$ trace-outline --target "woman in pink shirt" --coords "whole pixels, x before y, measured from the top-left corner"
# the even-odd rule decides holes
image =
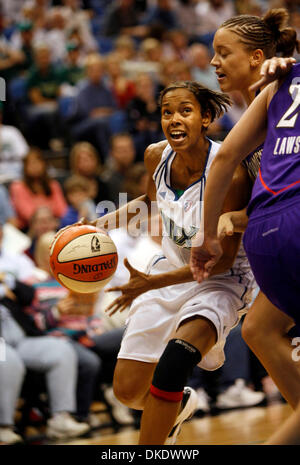
[[[38,148],[31,148],[24,160],[24,165],[23,180],[11,182],[10,193],[12,202],[16,211],[19,222],[19,228],[23,230],[27,229],[29,221],[38,207],[45,206],[49,207],[55,216],[59,218],[66,212],[67,204],[62,189],[57,181],[50,178],[47,172],[47,164],[41,152]]]

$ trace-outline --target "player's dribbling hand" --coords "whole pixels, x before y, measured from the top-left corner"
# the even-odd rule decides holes
[[[297,61],[292,57],[282,58],[284,57],[273,57],[273,58],[266,60],[262,65],[260,72],[261,78],[255,83],[249,87],[249,91],[258,91],[261,87],[266,85],[277,79],[285,76],[289,72],[293,65]]]
[[[118,311],[122,312],[128,307],[130,306],[134,299],[143,293],[148,291],[152,288],[149,283],[148,275],[137,270],[128,262],[127,258],[124,259],[124,264],[130,273],[130,278],[127,284],[120,286],[113,287],[106,290],[106,292],[122,292],[122,295],[114,300],[104,311],[110,314],[108,315],[111,316]]]
[[[66,226],[58,230],[55,235],[53,241],[54,241],[66,230],[72,227],[77,226],[85,225],[90,224],[86,219],[87,218],[81,217],[80,220],[73,224],[69,225]]]

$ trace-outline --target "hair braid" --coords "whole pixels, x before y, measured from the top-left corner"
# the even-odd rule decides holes
[[[296,32],[293,28],[287,27],[289,16],[287,10],[283,8],[269,10],[262,18],[250,15],[239,15],[229,19],[222,24],[219,28],[226,28],[231,30],[237,34],[244,45],[250,49],[255,49],[259,48],[263,51],[266,58],[270,58],[280,52],[284,56],[292,56],[295,48],[298,50],[299,45]]]

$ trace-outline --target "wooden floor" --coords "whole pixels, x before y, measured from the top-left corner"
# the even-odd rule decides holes
[[[291,414],[291,409],[286,403],[280,403],[264,407],[257,407],[240,410],[233,410],[214,416],[206,416],[202,418],[195,418],[184,424],[176,445],[251,445],[263,443],[284,421]],[[138,440],[138,431],[124,431],[117,434],[102,434],[89,439],[84,439],[68,442],[68,444],[85,445],[83,444],[96,445],[136,445]]]

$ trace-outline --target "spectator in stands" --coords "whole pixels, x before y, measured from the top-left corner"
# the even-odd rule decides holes
[[[121,64],[121,58],[119,54],[115,52],[111,52],[106,58],[106,70],[108,75],[109,81],[109,85],[112,92],[116,101],[119,110],[123,110],[127,106],[130,101],[135,95],[135,84],[132,79],[128,79],[122,69]]]
[[[2,0],[1,8],[1,12],[5,18],[5,22],[8,26],[15,23],[15,22],[20,20],[21,18],[21,12],[22,4],[24,3],[23,0]]]
[[[222,141],[237,122],[240,119],[246,108],[245,104],[241,95],[240,92],[234,92],[236,91],[230,93],[232,104],[228,111],[219,118],[214,121],[209,127],[207,132],[208,136],[214,140],[220,140]]]
[[[191,69],[192,79],[213,90],[219,90],[219,86],[214,68],[210,65],[211,57],[208,47],[202,44],[198,43],[193,43],[189,48],[189,61],[191,65]]]
[[[121,192],[126,192],[128,196],[128,201],[135,199],[146,193],[147,187],[148,176],[147,171],[145,167],[144,162],[138,162],[131,165],[127,171],[126,170],[126,175],[123,183],[121,188]]]
[[[103,22],[103,35],[110,37],[117,37],[120,35],[126,34],[132,36],[141,37],[145,36],[148,30],[146,27],[140,25],[138,12],[134,4],[134,0],[113,0],[110,6],[106,10]]]
[[[34,62],[34,25],[32,21],[27,20],[23,20],[18,24],[18,28],[11,38],[10,41],[13,47],[18,50],[22,52],[24,56],[24,60],[18,65],[18,74],[23,74],[29,70],[33,66]]]
[[[127,115],[129,127],[129,132],[133,135],[137,154],[137,160],[143,160],[144,152],[147,146],[164,138],[161,128],[160,121],[160,110],[157,103],[157,98],[156,85],[148,74],[140,73],[136,79],[136,95],[127,106]]]
[[[38,148],[31,148],[24,160],[24,174],[22,180],[12,182],[10,186],[10,193],[13,205],[15,209],[19,222],[19,228],[25,230],[28,228],[30,220],[38,207],[43,206],[48,206],[56,217],[61,218],[66,211],[67,205],[63,193],[58,181],[50,178],[47,171],[47,164],[41,152]]]
[[[94,36],[93,36],[91,28],[90,15],[89,11],[82,8],[79,0],[62,0],[62,5],[61,9],[65,18],[66,24],[66,28],[72,35],[72,31],[76,31],[77,39],[79,36],[82,49],[85,54],[91,53],[97,51],[97,42]]]
[[[56,231],[59,225],[59,221],[57,217],[55,217],[51,209],[47,206],[41,206],[36,209],[29,221],[29,225],[27,235],[30,239],[31,243],[29,247],[25,252],[34,262],[35,260],[34,256],[36,244],[39,237],[47,232],[52,231]]]
[[[70,165],[71,173],[78,175],[84,178],[89,189],[89,195],[90,197],[96,205],[102,200],[109,200],[109,194],[108,187],[102,179],[101,176],[103,169],[99,155],[95,147],[88,142],[85,141],[74,144],[70,153]]]
[[[180,60],[187,61],[189,57],[189,51],[188,47],[189,43],[189,34],[185,30],[179,29],[173,29],[169,31],[166,37],[169,47],[168,55],[174,59]]]
[[[153,27],[160,27],[165,30],[170,30],[178,27],[178,19],[174,10],[171,0],[156,0],[155,4],[149,7],[141,21],[141,24]]]
[[[10,182],[17,179],[20,179],[23,173],[23,159],[28,151],[28,145],[20,130],[13,126],[2,124],[3,107],[3,103],[0,101],[0,182]]]
[[[7,188],[6,189],[5,185],[0,185],[0,224],[10,223],[14,225],[15,226],[17,226],[17,221],[16,214],[12,205]]]
[[[80,44],[74,40],[67,42],[66,47],[66,51],[67,53],[61,71],[61,79],[63,83],[62,86],[64,86],[64,91],[61,87],[61,95],[68,95],[72,96],[78,94],[78,89],[74,89],[80,81],[84,79],[85,75],[84,66],[80,56]],[[66,90],[66,84],[69,87]]]
[[[25,58],[22,52],[13,48],[2,33],[2,24],[0,20],[0,70],[1,76],[7,83],[15,75],[17,68],[23,62]]]
[[[211,48],[212,44],[214,34],[220,25],[226,20],[235,15],[235,11],[234,2],[231,0],[205,0],[197,4],[196,11],[199,23],[199,33],[198,40]]]
[[[239,120],[241,118],[247,107],[241,94],[239,91],[234,91],[229,93],[230,96],[232,101],[232,104],[228,110],[227,115],[230,120],[231,120],[232,126],[233,127]]]
[[[175,61],[172,71],[172,81],[191,81],[192,79],[191,68],[189,64],[189,63],[183,61],[177,60],[179,61]]]
[[[152,78],[156,80],[161,70],[162,65],[162,61],[165,59],[164,54],[164,50],[162,45],[159,40],[153,37],[149,37],[141,41],[140,45],[135,57],[122,63],[122,68],[131,79],[136,79],[136,76],[141,73],[145,73],[149,74]]]
[[[196,12],[196,8],[198,4],[198,1],[192,0],[176,0],[174,4],[174,8],[176,15],[178,19],[179,27],[183,30],[188,31],[189,37],[192,42],[194,42],[199,34],[199,19]]]
[[[110,124],[110,117],[116,110],[117,106],[112,93],[108,87],[104,82],[103,78],[104,70],[104,62],[100,54],[92,54],[87,57],[85,64],[86,68],[87,82],[80,90],[75,99],[73,112],[70,118],[71,131],[71,137],[76,141],[81,141],[85,140],[90,142],[95,146],[99,153],[103,162],[107,156],[109,148],[109,141],[111,133]]]
[[[60,7],[54,7],[49,10],[48,15],[48,26],[47,31],[45,35],[45,40],[47,44],[51,51],[51,57],[53,62],[59,64],[63,63],[66,53],[67,32],[66,27],[66,20]]]
[[[114,51],[119,54],[120,58],[120,61],[123,62],[123,60],[128,61],[135,60],[136,58],[136,46],[134,41],[131,37],[124,35],[119,35],[114,42]]]
[[[288,8],[287,2],[279,2],[275,0],[275,2],[266,0],[268,1],[250,0],[235,0],[235,4],[236,14],[240,15],[241,14],[247,14],[251,15],[262,16],[264,11],[270,8],[277,8],[284,7]],[[290,2],[293,3],[295,2]]]
[[[155,80],[161,69],[161,62],[163,59],[163,48],[159,41],[153,37],[146,38],[140,42],[139,47],[135,48],[134,43],[130,37],[122,36],[115,41],[115,52],[119,55],[122,68],[123,71],[128,78],[134,81],[139,73],[149,73]]]
[[[69,205],[67,209],[65,214],[61,219],[60,224],[60,228],[70,225],[75,223],[84,217],[89,221],[96,219],[96,206],[95,204],[89,195],[90,190],[85,178],[77,175],[73,175],[66,179],[64,185],[64,189],[65,195]]]
[[[29,8],[28,9],[32,8],[32,12],[28,14],[30,14],[33,16],[35,24],[37,28],[43,29],[47,28],[48,24],[48,22],[49,8],[51,4],[50,0],[32,0],[34,1],[25,2],[24,8],[25,7]]]
[[[50,404],[50,418],[47,422],[47,435],[52,438],[66,438],[75,437],[85,433],[89,428],[88,424],[75,422],[70,413],[76,412],[77,358],[72,346],[65,340],[47,336],[37,329],[31,316],[24,312],[25,307],[30,304],[34,296],[34,288],[21,282],[31,277],[34,269],[32,262],[25,255],[12,255],[2,250],[0,258],[1,281],[0,286],[0,310],[2,334],[6,344],[6,361],[0,363],[0,441],[7,444],[19,442],[23,439],[13,431],[15,410],[21,390],[26,368],[39,372],[45,373],[47,390]],[[2,239],[2,224],[0,230],[0,244]]]
[[[140,50],[140,58],[142,61],[156,63],[154,64],[159,64],[163,58],[164,57],[163,53],[163,49],[162,45],[159,40],[152,37],[148,37],[141,42],[139,50]]]
[[[29,72],[27,81],[28,95],[30,103],[27,109],[28,120],[27,124],[28,132],[28,138],[31,144],[36,145],[41,148],[46,149],[53,146],[53,142],[61,137],[60,128],[60,124],[58,108],[58,99],[60,91],[61,77],[59,70],[51,61],[51,53],[48,45],[42,44],[35,47],[35,63]]]
[[[109,190],[109,199],[113,201],[117,207],[119,204],[119,193],[122,192],[122,186],[129,168],[134,164],[136,156],[134,141],[131,135],[127,133],[122,133],[116,134],[111,138],[111,146],[109,156],[105,164],[102,178],[107,185]],[[101,214],[100,210],[98,214]]]

